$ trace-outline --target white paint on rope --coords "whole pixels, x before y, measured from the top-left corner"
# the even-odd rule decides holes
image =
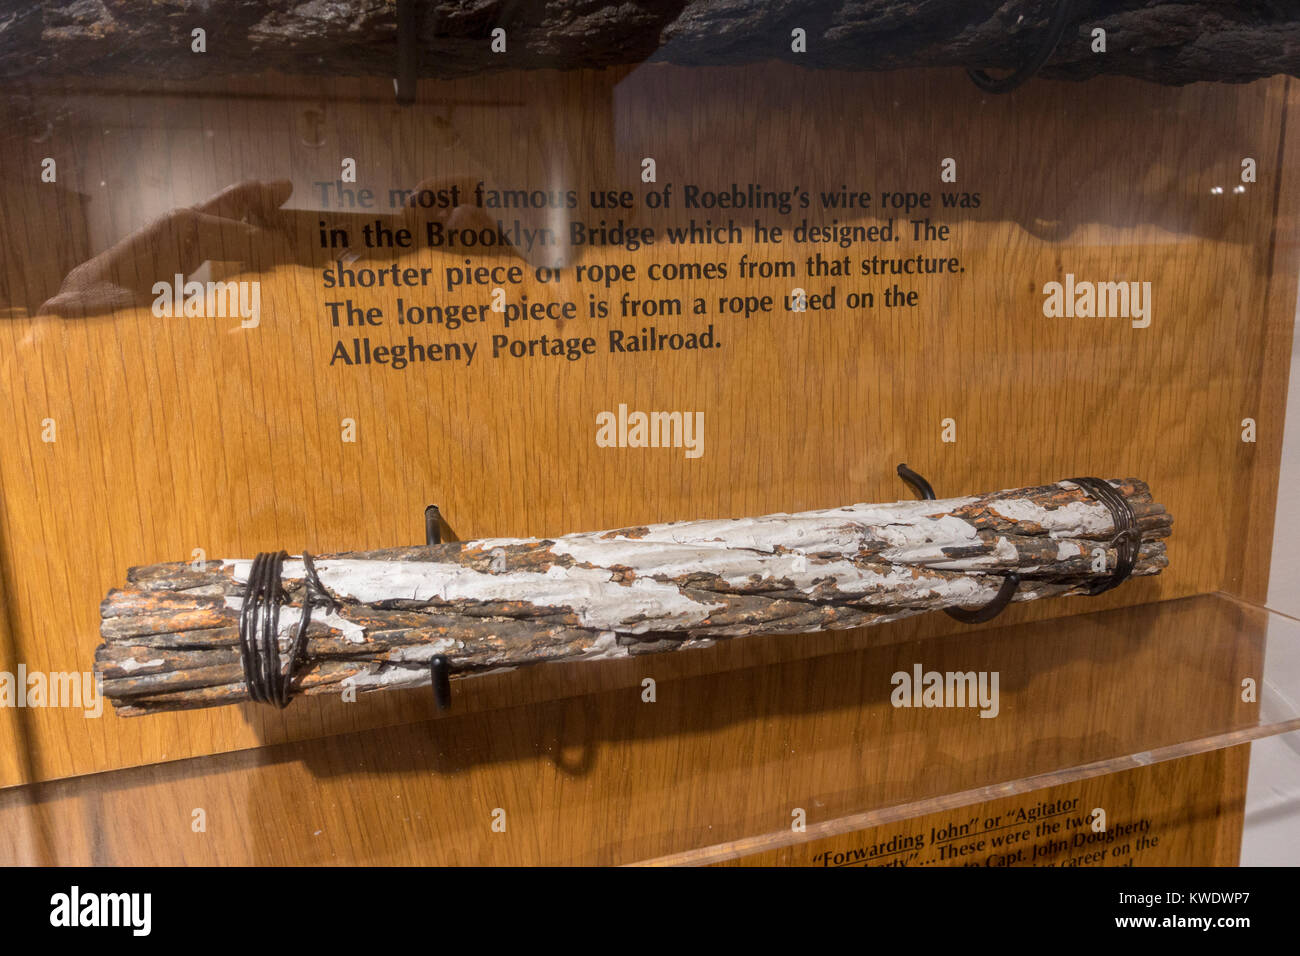
[[[337,613],[314,607],[311,614],[311,622],[322,624],[338,631],[352,644],[366,644],[366,635],[364,627],[341,616]],[[280,642],[292,640],[301,617],[301,607],[286,604],[280,607],[278,620],[277,637]],[[233,566],[233,577],[236,582],[246,583],[251,566],[251,561],[224,562]],[[239,612],[243,605],[242,597],[227,596],[225,600],[225,606]]]

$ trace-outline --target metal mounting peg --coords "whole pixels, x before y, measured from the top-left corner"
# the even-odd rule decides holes
[[[997,594],[986,605],[976,608],[944,608],[945,613],[952,618],[966,624],[977,624],[992,620],[1010,604],[1020,585],[1020,576],[1013,572],[1005,577]],[[911,469],[903,462],[897,466],[897,474],[915,490],[923,500],[934,500],[936,496],[932,486],[924,477]]]

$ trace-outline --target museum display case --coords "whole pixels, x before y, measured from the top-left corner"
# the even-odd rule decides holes
[[[223,12],[182,1],[17,8],[1,24],[0,429],[0,863],[50,865],[404,865],[1209,866],[1300,862],[1300,396],[1289,390],[1300,256],[1300,17],[1225,4],[966,4],[833,4],[241,4]]]

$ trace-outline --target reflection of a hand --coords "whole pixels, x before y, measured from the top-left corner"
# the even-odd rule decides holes
[[[262,182],[249,180],[231,186],[196,206],[171,211],[69,272],[64,279],[58,293],[44,304],[41,311],[64,316],[81,315],[146,304],[152,300],[152,287],[159,281],[171,282],[177,273],[187,276],[207,260],[251,261],[257,241],[281,224],[279,207],[289,198],[293,188],[289,181]]]
[[[358,240],[361,224],[379,219],[410,229],[415,249],[423,248],[425,223],[435,220],[450,229],[481,230],[495,227],[495,219],[472,201],[477,177],[421,180],[403,207],[392,214],[359,214],[280,209],[294,190],[291,181],[262,182],[250,180],[233,185],[200,204],[171,211],[71,271],[64,278],[57,295],[45,302],[41,311],[63,316],[81,316],[148,304],[154,300],[153,285],[159,281],[171,283],[177,273],[188,276],[206,260],[242,262],[262,261],[273,252],[266,241],[273,232],[289,239],[288,256],[307,266],[315,263],[320,253],[314,240],[320,218],[345,220]],[[461,204],[451,207],[424,208],[418,205],[419,194],[447,189],[459,184]],[[465,255],[511,254],[510,248],[466,249]],[[370,256],[393,256],[399,249],[368,249]]]
[[[447,229],[470,230],[492,229],[497,221],[474,202],[474,188],[481,179],[456,176],[448,178],[426,179],[417,184],[399,216],[403,225],[411,231],[416,248],[423,245],[425,222],[434,221],[442,223]],[[453,186],[459,186],[460,204],[449,208],[424,208],[417,205],[421,193],[434,194],[448,190]],[[507,254],[515,250],[505,248],[491,251]],[[482,254],[483,249],[471,249],[473,254]]]

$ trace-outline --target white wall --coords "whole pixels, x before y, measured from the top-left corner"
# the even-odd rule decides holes
[[[1252,746],[1241,865],[1300,865],[1300,730],[1255,742]],[[1293,346],[1268,602],[1270,607],[1300,619],[1300,333]],[[1287,627],[1271,633],[1262,700],[1278,700],[1294,714],[1300,706],[1300,647],[1293,646],[1300,629]],[[1258,422],[1260,429],[1270,427],[1264,422]],[[1296,321],[1300,324],[1300,302]]]

